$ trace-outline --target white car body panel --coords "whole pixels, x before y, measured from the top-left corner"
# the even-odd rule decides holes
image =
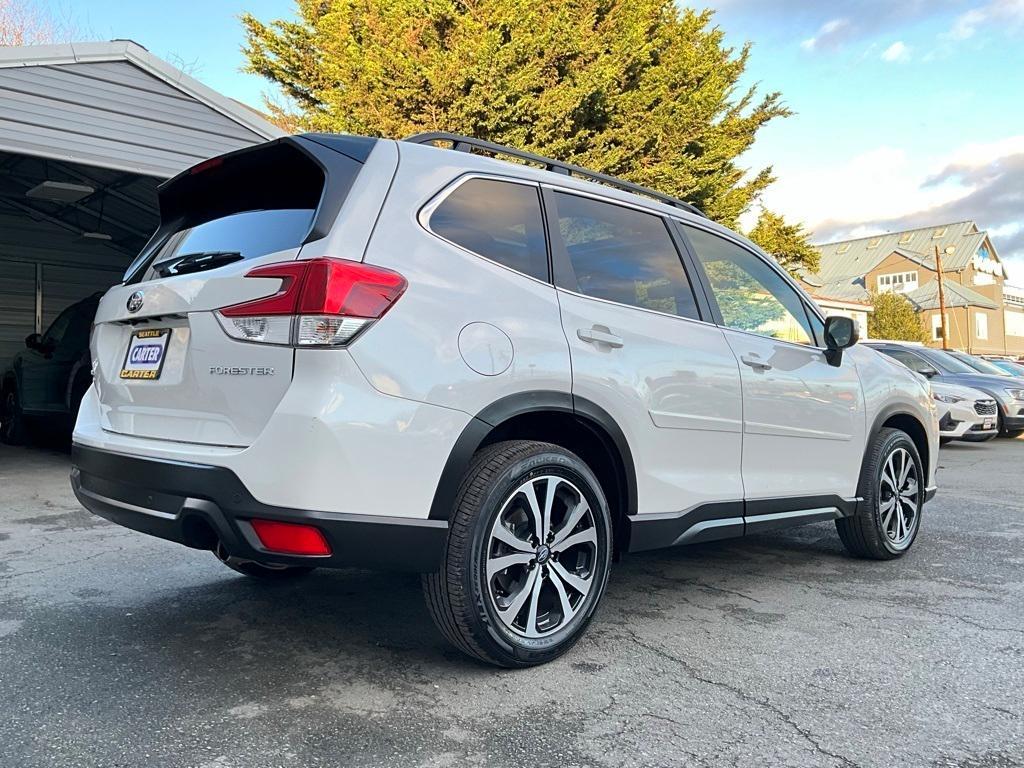
[[[961,399],[953,403],[936,400],[937,413],[940,426],[940,438],[959,439],[970,433],[970,437],[977,440],[998,434],[996,401],[985,393],[969,387],[934,380],[929,383],[934,394]],[[955,423],[952,428],[942,429],[943,419],[947,416]],[[977,404],[990,405],[990,413],[979,414]],[[987,430],[982,428],[987,420],[992,426]]]
[[[822,350],[810,346],[780,341],[739,331],[727,330],[725,335],[738,360],[743,390],[743,478],[748,500],[798,495],[838,495],[849,499],[856,495],[857,478],[848,468],[859,465],[864,449],[867,414],[853,355],[845,355],[841,366],[829,365]],[[742,363],[745,358],[771,367],[763,369]],[[785,457],[785,463],[780,466],[780,457]]]
[[[714,325],[559,291],[564,326],[573,360],[573,392],[605,409],[622,426],[632,448],[637,472],[638,514],[681,512],[709,502],[742,500],[743,486],[740,473],[742,402],[735,360],[721,330]],[[597,325],[622,339],[622,348],[582,341],[577,332]]]

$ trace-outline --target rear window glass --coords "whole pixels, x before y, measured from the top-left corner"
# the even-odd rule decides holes
[[[691,318],[698,318],[694,295],[679,255],[663,220],[658,216],[612,204],[565,193],[555,193],[560,234],[568,255],[573,274],[559,281],[562,286],[585,295],[623,304]]]
[[[519,272],[544,281],[548,280],[547,253],[538,190],[536,186],[488,179],[470,179],[462,184],[446,197],[430,216],[429,226],[434,233],[466,249]]]
[[[219,264],[248,259],[299,246],[312,225],[315,208],[247,211],[218,218],[178,232],[170,238],[147,271],[146,279],[163,276],[161,270],[173,269],[188,271],[181,260],[194,256],[216,259],[221,253]],[[232,254],[237,254],[237,258],[230,258]]]

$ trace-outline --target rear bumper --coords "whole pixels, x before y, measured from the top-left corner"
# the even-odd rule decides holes
[[[71,485],[78,499],[90,512],[128,528],[195,548],[212,549],[219,540],[230,555],[260,563],[338,568],[350,566],[429,573],[439,568],[447,534],[447,521],[350,514],[269,506],[256,500],[230,468],[132,456],[75,444],[72,451]],[[310,524],[320,528],[331,547],[332,555],[318,557],[282,555],[263,550],[248,520],[255,518]]]

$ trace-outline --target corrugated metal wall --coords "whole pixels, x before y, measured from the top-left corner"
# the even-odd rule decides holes
[[[206,158],[266,139],[127,61],[105,62],[0,68],[0,148],[13,152],[72,160],[83,163],[167,178]]]
[[[36,268],[34,264],[7,261],[0,259],[0,374],[6,369],[12,355],[24,347],[24,337],[33,331],[35,323],[35,294]],[[0,219],[0,233],[4,224]]]
[[[6,370],[12,356],[24,347],[24,337],[36,330],[36,279],[37,261],[40,271],[42,300],[40,326],[43,331],[63,308],[99,290],[118,282],[131,257],[105,246],[101,241],[84,240],[67,231],[46,222],[0,212],[0,372]]]

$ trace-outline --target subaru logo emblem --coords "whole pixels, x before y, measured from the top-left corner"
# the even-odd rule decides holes
[[[127,310],[133,313],[138,311],[142,308],[144,295],[141,290],[131,294],[127,301]]]

